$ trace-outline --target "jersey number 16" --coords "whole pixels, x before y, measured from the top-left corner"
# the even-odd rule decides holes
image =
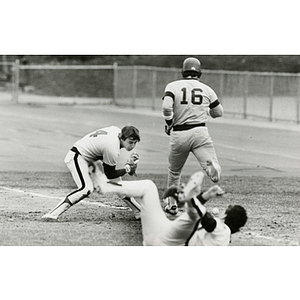
[[[203,100],[202,89],[198,88],[195,88],[191,90],[191,103],[195,105],[201,105]],[[185,87],[181,89],[182,93],[182,99],[181,104],[188,104],[187,94],[186,90],[187,90]]]

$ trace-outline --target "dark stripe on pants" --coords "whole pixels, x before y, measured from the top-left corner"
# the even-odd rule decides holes
[[[75,153],[74,160],[77,173],[80,179],[81,185],[82,186],[78,189],[70,193],[67,197],[68,197],[75,194],[76,193],[81,191],[85,188],[86,184],[83,176],[78,162],[78,158],[80,154],[79,153]],[[83,199],[89,195],[87,194],[88,195],[83,195],[78,201],[82,200]]]

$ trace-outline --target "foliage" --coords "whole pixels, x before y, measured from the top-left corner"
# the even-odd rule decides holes
[[[248,71],[282,72],[295,73],[300,72],[300,55],[206,55],[188,54],[186,55],[17,55],[7,56],[7,60],[12,61],[16,59],[20,59],[22,63],[31,64],[89,64],[110,65],[116,62],[120,65],[143,65],[163,67],[171,67],[180,68],[184,59],[189,56],[195,56],[201,60],[203,69],[214,70],[225,70]]]

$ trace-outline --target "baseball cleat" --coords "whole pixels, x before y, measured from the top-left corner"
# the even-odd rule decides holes
[[[220,171],[216,168],[216,164],[211,160],[208,160],[207,163],[207,167],[206,172],[207,174],[214,183],[218,182],[220,178]]]
[[[141,205],[133,198],[135,197],[124,197],[122,199],[131,210],[134,214],[134,216],[136,220],[140,220],[141,218],[140,214],[141,212]]]
[[[141,219],[141,215],[140,211],[135,211],[134,214],[134,216],[136,220],[140,220]]]
[[[180,195],[179,193],[179,201],[181,201],[186,202],[183,200],[188,200],[199,195],[201,191],[201,187],[204,176],[203,172],[199,171],[199,172],[194,173],[190,178],[186,185],[184,186],[183,191]]]
[[[165,212],[166,212],[172,215],[176,215],[178,212],[178,206],[175,204],[171,206],[169,206],[169,204],[164,207]]]
[[[217,196],[221,196],[225,194],[226,193],[223,189],[219,187],[219,189],[217,193],[216,194]]]
[[[57,221],[58,219],[58,217],[52,215],[48,213],[42,216],[42,220],[49,221]]]

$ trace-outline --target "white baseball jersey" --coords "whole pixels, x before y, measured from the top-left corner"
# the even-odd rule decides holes
[[[229,228],[223,221],[218,218],[215,218],[215,219],[217,223],[216,227],[212,232],[208,232],[203,228],[200,226],[190,240],[188,244],[190,246],[228,246],[230,242],[230,237],[231,233]]]
[[[88,134],[74,144],[73,146],[77,148],[80,153],[87,161],[91,161],[102,160],[106,164],[112,166],[116,165],[120,154],[120,145],[119,134],[121,133],[121,129],[115,126],[108,127],[102,128]]]
[[[166,109],[173,110],[173,126],[187,124],[193,124],[206,123],[208,119],[208,108],[212,108],[216,107],[220,103],[216,94],[212,88],[201,82],[195,78],[182,78],[184,79],[177,80],[170,83],[166,86],[163,99],[167,96],[171,97],[173,101],[173,104],[168,101],[164,101],[163,106],[163,111]]]

